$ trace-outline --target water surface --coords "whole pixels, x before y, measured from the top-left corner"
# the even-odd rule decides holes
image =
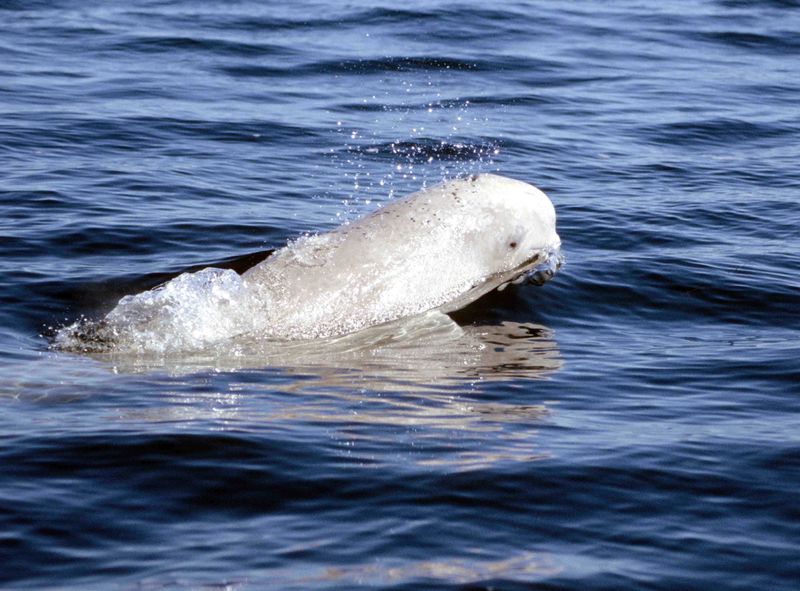
[[[0,3],[0,565],[0,587],[40,589],[709,589],[794,589],[800,577],[800,460],[800,314],[800,188],[797,97],[800,91],[800,5],[792,1],[658,2],[350,3],[78,2],[62,1]],[[556,204],[567,263],[551,283],[507,290],[454,317],[458,324],[434,318],[359,340],[167,358],[72,355],[49,350],[48,334],[83,315],[99,315],[158,276],[280,246],[303,233],[324,231],[425,184],[479,170],[497,172],[541,186]]]

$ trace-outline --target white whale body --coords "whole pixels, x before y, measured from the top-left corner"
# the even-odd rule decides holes
[[[541,284],[554,274],[560,263],[560,244],[553,205],[543,192],[524,182],[492,174],[482,174],[453,180],[425,189],[388,204],[364,217],[326,233],[300,237],[239,276],[235,271],[211,268],[184,274],[155,289],[124,298],[102,320],[78,322],[59,331],[54,344],[63,349],[90,351],[119,350],[148,351],[191,350],[243,335],[269,339],[297,340],[339,336],[434,309],[445,313],[458,310],[492,290],[528,278]]]

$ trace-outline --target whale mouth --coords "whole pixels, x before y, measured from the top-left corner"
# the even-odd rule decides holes
[[[445,313],[457,311],[495,289],[502,291],[511,284],[520,284],[526,282],[537,285],[542,285],[552,279],[564,262],[564,258],[560,251],[560,245],[540,250],[522,263],[511,269],[493,274],[485,278],[460,296],[436,308]]]
[[[524,262],[513,269],[501,275],[505,278],[497,287],[497,291],[502,291],[507,287],[512,284],[516,285],[524,283],[534,284],[539,286],[543,285],[554,277],[564,262],[564,258],[558,247],[552,247],[542,251],[538,252]],[[504,276],[510,276],[507,280]]]

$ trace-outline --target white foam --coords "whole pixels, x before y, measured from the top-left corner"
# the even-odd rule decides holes
[[[185,273],[154,289],[122,298],[117,305],[103,320],[96,322],[81,321],[62,329],[56,337],[56,346],[67,349],[102,350],[111,346],[116,349],[143,351],[191,350],[201,348],[219,340],[232,337],[250,328],[245,308],[246,292],[241,276],[231,270],[209,268],[193,273]]]

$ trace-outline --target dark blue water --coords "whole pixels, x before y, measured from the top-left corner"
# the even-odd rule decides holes
[[[405,3],[271,2],[6,2],[0,11],[0,587],[40,589],[798,589],[800,561],[800,4],[794,1]],[[48,340],[57,326],[110,309],[120,296],[181,270],[283,245],[304,232],[323,231],[408,191],[460,173],[490,170],[534,183],[552,196],[567,263],[550,284],[505,290],[455,317],[467,335],[454,343],[420,339],[353,350],[287,351],[263,358],[103,359],[52,351]]]

